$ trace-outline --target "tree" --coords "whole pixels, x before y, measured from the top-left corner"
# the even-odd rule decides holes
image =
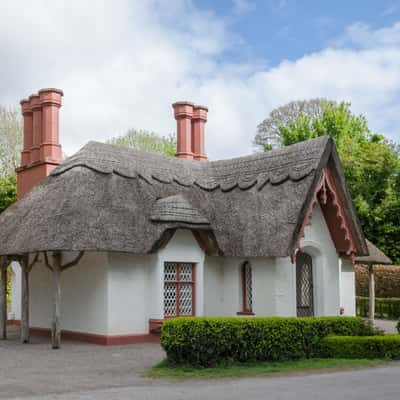
[[[15,169],[19,164],[20,160],[20,154],[22,149],[23,135],[23,126],[22,119],[18,111],[14,109],[10,109],[0,106],[0,177],[5,177],[14,175]]]
[[[15,175],[12,175],[12,176],[0,178],[0,213],[6,209],[9,206],[16,201],[16,179]]]
[[[152,132],[144,130],[140,130],[130,129],[125,135],[113,138],[108,141],[108,143],[132,148],[138,150],[158,153],[163,154],[169,156],[175,156],[176,150],[176,138],[172,135],[166,136],[159,136]]]
[[[295,113],[285,117],[282,123],[276,118],[278,145],[287,145],[325,135],[329,135],[335,140],[342,163],[347,182],[365,234],[370,240],[384,251],[394,262],[400,262],[400,155],[398,146],[381,135],[371,132],[364,116],[360,115],[354,115],[351,111],[349,103],[339,103],[317,99],[310,101],[313,105],[302,110],[312,109],[311,115],[303,111],[293,118]],[[264,141],[258,142],[267,150],[273,147],[271,141],[266,136]],[[320,107],[318,111],[315,105],[317,101]],[[273,112],[270,114],[279,115]]]
[[[322,105],[329,102],[326,99],[319,98],[309,100],[293,101],[287,104],[273,110],[266,119],[259,124],[257,128],[257,133],[254,141],[255,145],[260,146],[265,150],[270,150],[282,146],[282,136],[280,132],[281,129],[287,127],[292,123],[297,120],[298,117],[302,115],[313,118],[321,114],[323,110]]]

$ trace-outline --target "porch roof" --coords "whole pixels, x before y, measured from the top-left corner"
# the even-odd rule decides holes
[[[364,256],[356,257],[355,259],[355,263],[358,264],[366,264],[370,265],[375,264],[392,264],[392,260],[388,257],[378,248],[371,242],[367,239],[366,240],[369,254],[368,256]]]

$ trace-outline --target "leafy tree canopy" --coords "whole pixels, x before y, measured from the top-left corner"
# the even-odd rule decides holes
[[[351,111],[349,103],[337,103],[320,99],[290,103],[273,111],[268,118],[259,125],[255,143],[263,147],[265,151],[278,146],[287,145],[325,135],[329,135],[335,140],[345,173],[347,183],[360,218],[363,229],[366,236],[396,262],[400,264],[400,156],[399,147],[382,135],[371,132],[364,116],[360,115],[354,115]]]
[[[0,213],[6,209],[9,206],[16,201],[16,180],[15,175],[11,175],[13,176],[0,178]]]
[[[176,152],[176,141],[175,136],[171,135],[167,136],[159,136],[152,132],[144,130],[140,130],[130,129],[125,135],[113,138],[108,141],[108,143],[132,148],[138,150],[159,153],[169,156],[174,156]]]

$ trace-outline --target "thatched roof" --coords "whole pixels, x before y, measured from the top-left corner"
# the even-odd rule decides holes
[[[377,264],[392,264],[392,260],[388,257],[379,249],[371,242],[367,239],[366,240],[367,246],[369,254],[368,256],[364,256],[356,257],[355,259],[355,263],[358,264],[370,264],[368,265]]]
[[[235,256],[288,256],[292,252],[306,212],[324,167],[330,162],[339,186],[356,242],[358,254],[367,254],[364,239],[345,184],[339,161],[333,141],[326,136],[277,150],[229,160],[202,162],[168,157],[95,142],[88,143],[76,154],[68,159],[21,199],[0,215],[0,256],[48,250],[92,250],[115,251],[145,254],[153,251],[166,233],[178,228],[189,228],[202,233],[207,232],[215,239],[219,254]]]

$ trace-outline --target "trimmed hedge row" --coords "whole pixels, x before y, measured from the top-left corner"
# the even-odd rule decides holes
[[[290,318],[277,317],[269,318],[213,318],[192,317],[171,319],[164,322],[162,327],[161,344],[166,352],[169,360],[177,364],[186,364],[196,366],[212,366],[222,362],[277,361],[316,357],[321,352],[319,347],[321,339],[328,335],[363,336],[373,335],[377,333],[367,321],[353,317]]]
[[[321,340],[321,356],[329,358],[341,358],[370,359],[379,358],[400,359],[400,335],[387,335],[383,336],[364,336],[360,337],[344,336],[332,336],[326,337]]]
[[[400,298],[375,298],[375,317],[383,319],[396,319],[400,318]],[[364,317],[369,317],[369,298],[357,296],[356,299],[356,304],[357,316]]]

